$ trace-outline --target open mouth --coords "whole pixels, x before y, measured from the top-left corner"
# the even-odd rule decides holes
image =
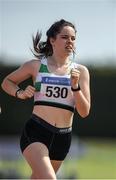
[[[72,51],[73,51],[73,50],[72,46],[66,46],[66,49]]]

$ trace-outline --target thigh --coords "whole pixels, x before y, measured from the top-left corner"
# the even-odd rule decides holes
[[[56,174],[59,169],[63,161],[51,160],[51,163],[53,168],[55,172]]]
[[[55,178],[56,176],[54,170],[52,166],[49,158],[48,151],[47,147],[44,144],[36,142],[31,144],[24,150],[23,154],[29,164],[32,169],[32,173],[36,176],[34,177],[38,177],[42,179],[43,178],[51,177],[51,176]]]

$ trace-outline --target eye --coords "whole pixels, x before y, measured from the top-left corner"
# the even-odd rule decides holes
[[[61,36],[62,39],[68,39],[68,36],[64,35],[65,36]]]
[[[73,41],[75,41],[76,37],[75,39],[75,36],[72,36],[71,39]]]
[[[67,35],[62,35],[61,37],[62,39],[66,39],[67,40],[71,38],[72,41],[75,41],[76,37],[75,39],[75,36],[71,36],[71,37]]]

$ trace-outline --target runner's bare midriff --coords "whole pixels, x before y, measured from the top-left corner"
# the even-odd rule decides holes
[[[73,113],[70,111],[64,109],[58,108],[48,106],[44,106],[38,105],[40,106],[34,106],[33,113],[40,117],[46,121],[54,126],[61,128],[69,127],[72,126],[72,121]]]

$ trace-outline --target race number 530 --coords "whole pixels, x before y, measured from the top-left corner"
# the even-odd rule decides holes
[[[49,97],[53,97],[57,98],[61,97],[62,98],[66,98],[68,94],[68,89],[65,87],[60,87],[54,86],[56,87],[51,86],[47,86],[46,89],[46,96]]]

